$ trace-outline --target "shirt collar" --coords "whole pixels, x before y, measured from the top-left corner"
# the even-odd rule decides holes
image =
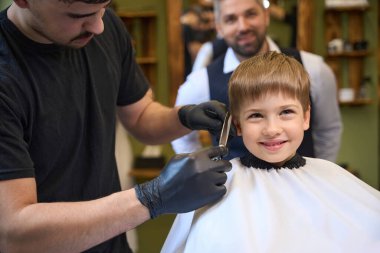
[[[223,71],[225,74],[231,72],[235,70],[240,63],[233,50],[230,46],[227,50],[226,55],[224,59],[224,64]],[[280,49],[270,37],[266,36],[266,40],[269,46],[269,50],[272,51],[280,52]]]

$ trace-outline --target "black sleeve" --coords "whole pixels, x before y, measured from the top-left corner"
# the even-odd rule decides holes
[[[4,180],[29,177],[34,177],[34,165],[28,151],[28,144],[25,139],[24,122],[22,114],[19,104],[15,100],[13,89],[14,83],[11,83],[3,76],[0,81],[3,83],[0,86],[0,180]],[[3,74],[5,73],[0,70]]]
[[[117,105],[122,106],[134,103],[141,99],[146,93],[150,87],[150,85],[138,64],[135,59],[135,51],[132,45],[131,39],[129,34],[126,28],[121,19],[117,17],[115,13],[111,10],[107,10],[107,15],[104,20],[106,26],[113,30],[114,37],[111,41],[119,43],[115,45],[116,53],[115,57],[120,57],[121,71],[120,85],[118,97],[117,101]]]

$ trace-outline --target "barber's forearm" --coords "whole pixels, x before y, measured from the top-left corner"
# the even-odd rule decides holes
[[[166,107],[156,102],[152,102],[148,107],[143,114],[139,120],[138,124],[131,131],[132,135],[144,143],[154,145],[159,144],[168,143],[173,140],[186,134],[191,132],[191,130],[183,126],[179,120],[178,115],[178,111],[179,107],[173,108]]]
[[[3,238],[7,243],[1,243],[3,252],[52,252],[56,253],[65,252],[80,252],[85,250],[135,227],[149,219],[149,211],[137,199],[135,195],[135,189],[116,193],[107,197],[92,201],[71,203],[39,203],[30,205],[25,207],[12,217],[12,221],[8,225],[7,236]]]

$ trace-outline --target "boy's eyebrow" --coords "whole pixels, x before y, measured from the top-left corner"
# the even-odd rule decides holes
[[[284,108],[293,107],[297,107],[297,104],[285,104],[287,105],[283,105],[279,108]]]
[[[256,108],[250,108],[246,110],[243,111],[243,113],[257,112],[261,112],[267,110],[264,108],[254,107]],[[282,105],[278,107],[278,108],[282,109],[291,107],[295,108],[293,107],[297,107],[297,104],[284,104],[286,105]]]
[[[255,113],[259,113],[265,110],[258,108],[250,108],[246,110],[243,110],[242,113],[245,114],[249,114],[255,112]]]

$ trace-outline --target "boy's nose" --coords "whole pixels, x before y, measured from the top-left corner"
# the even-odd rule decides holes
[[[263,130],[263,134],[266,136],[272,137],[278,135],[282,132],[282,128],[281,127],[275,119],[271,119],[269,120],[268,120],[266,125],[265,126]]]

